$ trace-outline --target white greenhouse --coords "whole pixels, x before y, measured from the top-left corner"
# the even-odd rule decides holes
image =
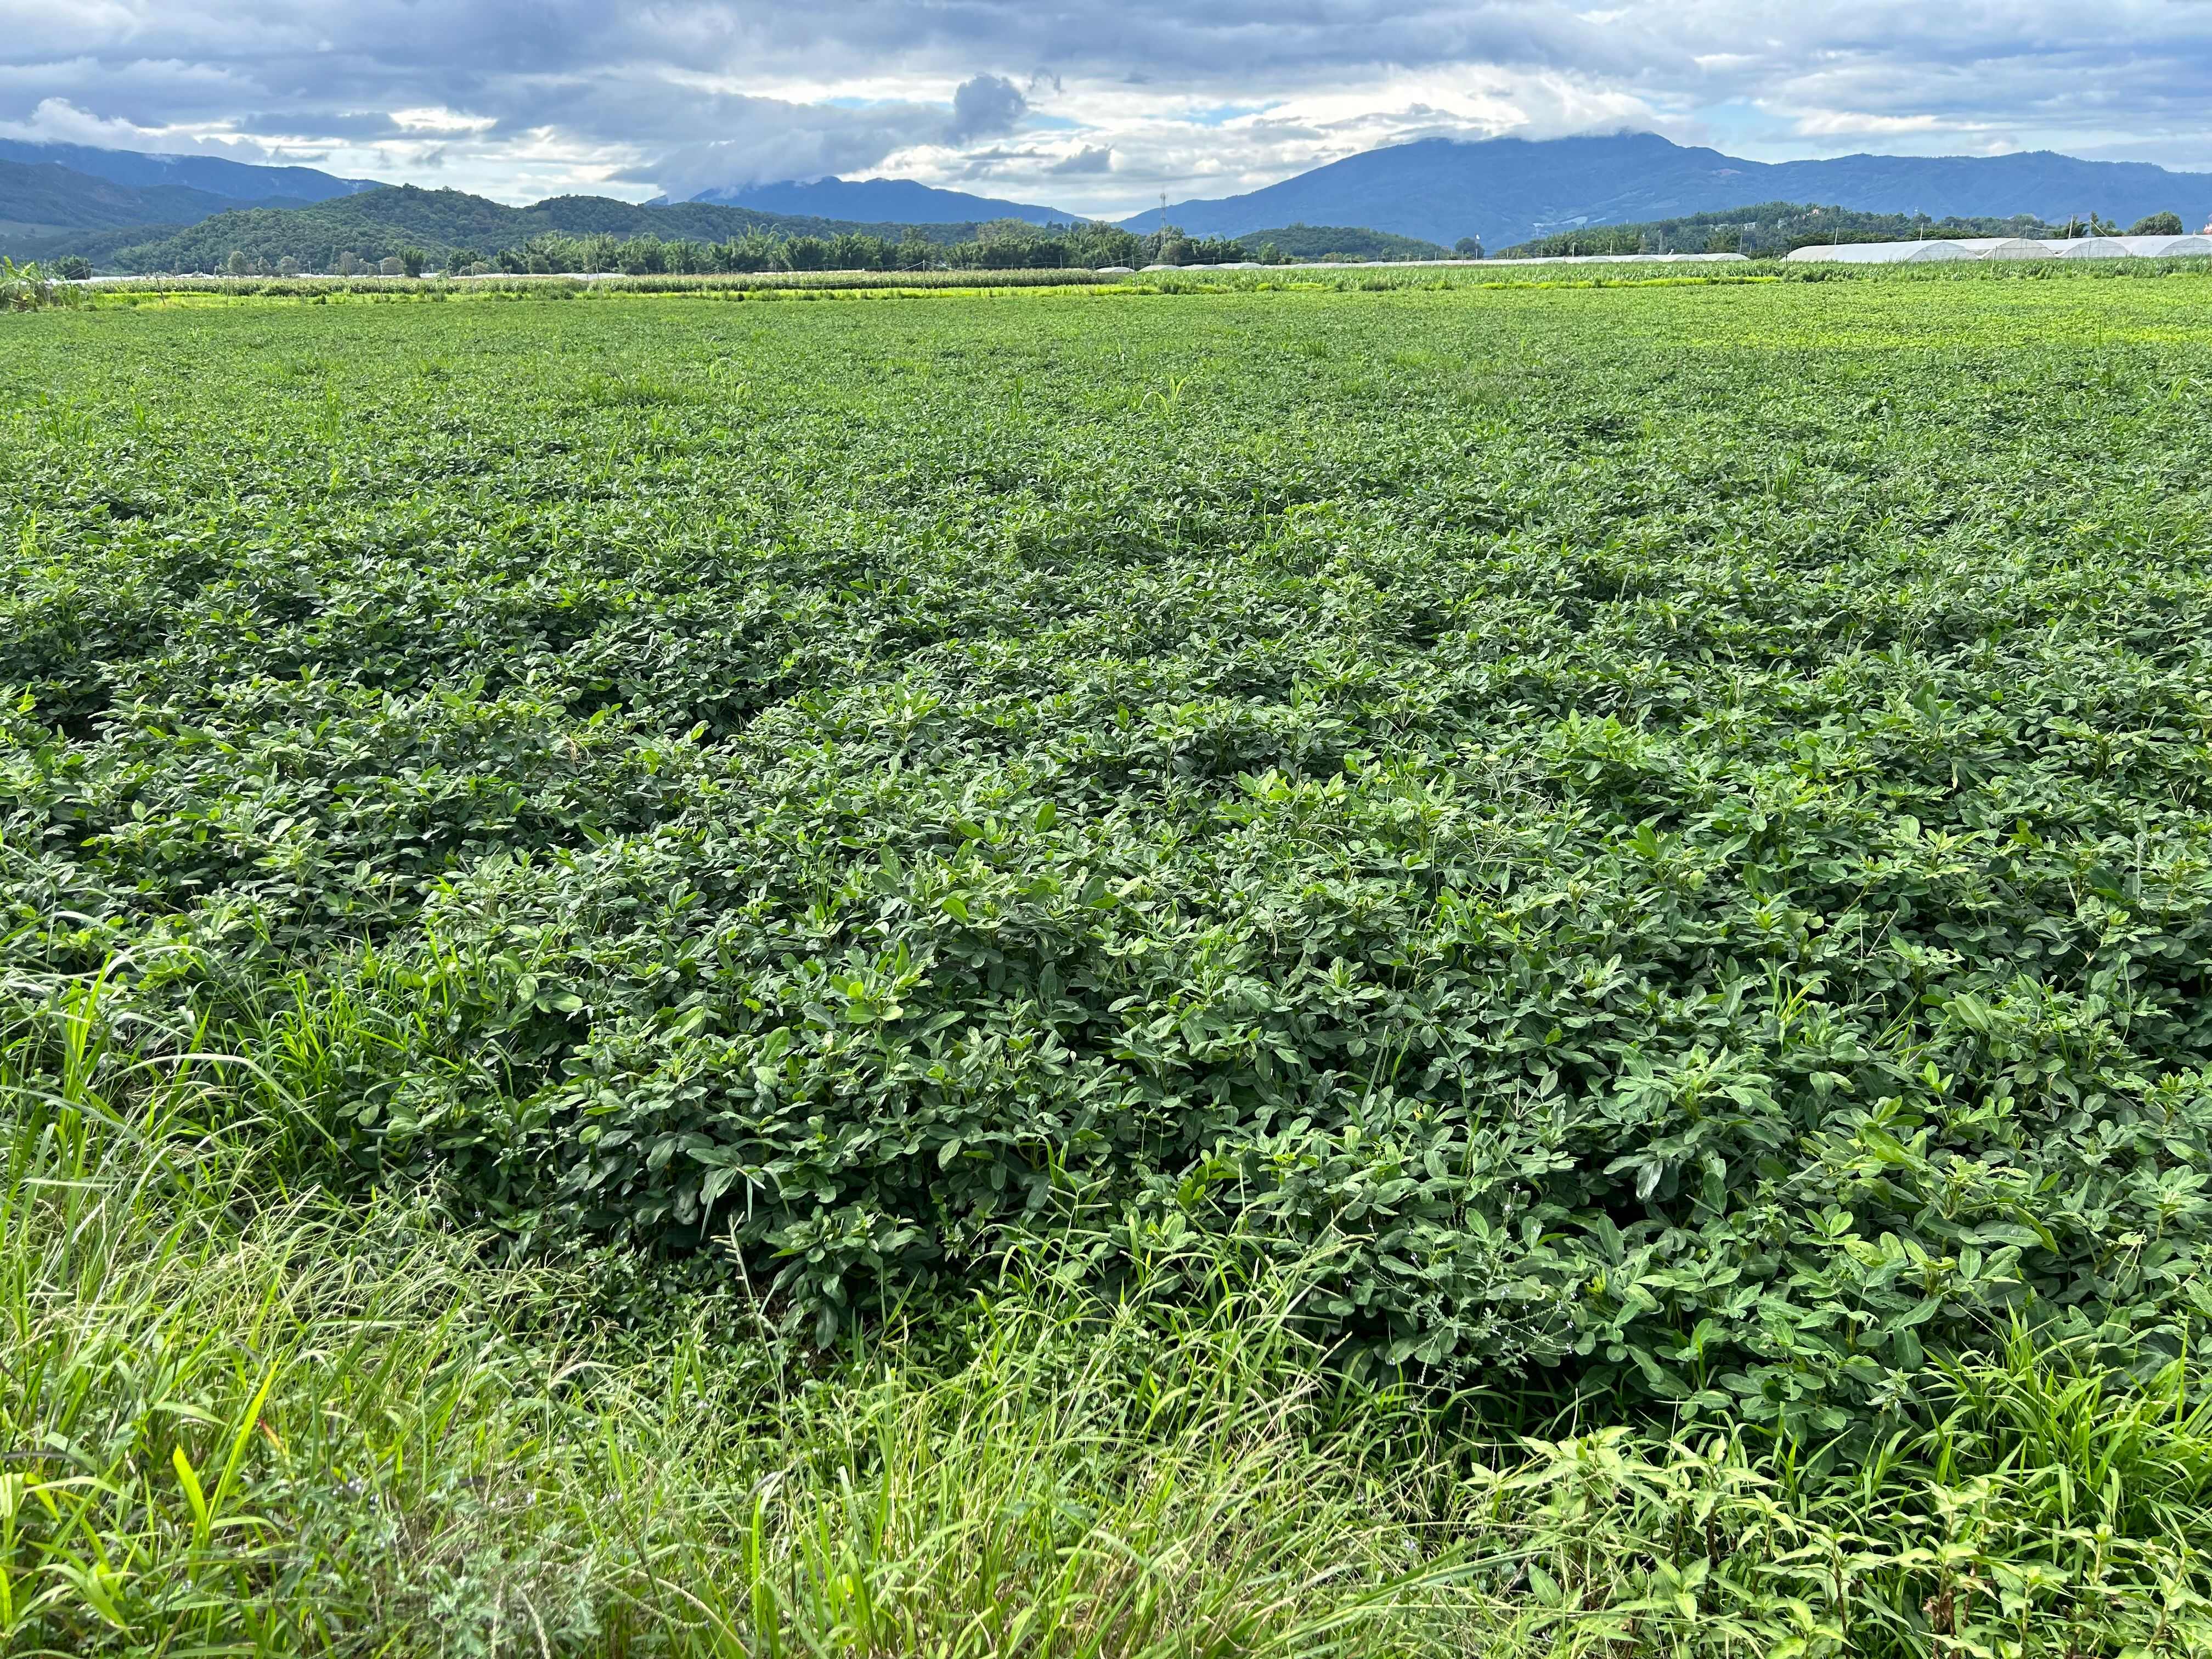
[[[2047,240],[2025,238],[1965,238],[1926,240],[1816,245],[1797,248],[1785,256],[1789,261],[1859,264],[1919,263],[1937,260],[2161,258],[2212,255],[2212,237],[2203,235],[2132,235]]]

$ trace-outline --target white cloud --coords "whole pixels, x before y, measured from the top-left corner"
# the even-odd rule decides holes
[[[478,133],[492,131],[498,124],[494,118],[466,115],[441,106],[395,109],[389,113],[389,122],[405,131],[447,134],[464,132]]]
[[[250,163],[262,163],[276,159],[265,147],[252,138],[216,131],[202,132],[183,125],[147,126],[123,118],[100,117],[62,97],[42,98],[21,119],[0,119],[0,135],[33,142],[72,143],[106,149],[134,149],[173,154],[204,154]]]
[[[563,0],[0,0],[9,45],[0,70],[0,131],[117,146],[312,162],[352,174],[398,179],[434,167],[438,180],[516,199],[573,188],[635,195],[827,173],[910,175],[1097,212],[1127,212],[1158,196],[1230,194],[1382,142],[1433,134],[1552,134],[1638,125],[1766,160],[1860,149],[1971,152],[2012,143],[2201,166],[2206,155],[2212,9],[2165,0],[1981,0],[1935,8],[1920,0],[1215,0],[1201,9],[1182,0],[667,0],[639,8]]]

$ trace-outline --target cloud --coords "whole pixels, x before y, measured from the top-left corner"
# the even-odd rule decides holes
[[[855,110],[765,99],[731,100],[720,125],[730,136],[677,149],[618,175],[625,179],[654,184],[678,200],[711,188],[793,179],[811,179],[866,169],[927,134],[941,133],[945,121],[943,112],[908,105]]]
[[[808,104],[762,98],[717,96],[718,126],[726,136],[681,148],[620,175],[628,180],[652,183],[679,200],[708,189],[793,179],[811,179],[870,169],[896,153],[923,147],[951,148],[1012,130],[1028,108],[1023,94],[1003,78],[983,74],[959,84],[946,106],[916,103]]]
[[[250,138],[228,132],[221,136],[173,133],[166,127],[143,126],[126,119],[97,116],[63,97],[42,98],[19,119],[0,119],[0,135],[33,142],[79,144],[97,148],[148,150],[161,153],[211,155],[249,163],[261,163],[275,159],[264,147]],[[388,129],[388,118],[379,118]]]
[[[1028,108],[1026,98],[1012,83],[999,76],[982,75],[960,84],[954,93],[952,118],[945,133],[946,142],[957,145],[977,137],[994,136],[1012,130]]]
[[[1425,135],[1551,134],[1635,125],[1767,160],[1861,149],[1957,153],[2002,142],[2196,166],[2211,151],[2212,8],[2172,0],[2021,0],[1942,7],[1902,0],[660,0],[650,6],[610,6],[599,0],[0,0],[10,35],[0,76],[0,131],[132,148],[313,161],[353,175],[402,178],[440,156],[446,181],[518,200],[571,188],[636,194],[833,173],[989,180],[997,194],[1049,194],[1074,210],[1124,211],[1158,194],[1228,194],[1373,144]]]
[[[1934,114],[1899,115],[1877,115],[1863,112],[1811,109],[1798,112],[1794,118],[1796,131],[1810,136],[1826,136],[1956,131],[1956,123],[1948,124]]]
[[[1045,170],[1055,177],[1096,175],[1108,173],[1112,170],[1113,151],[1109,145],[1085,147],[1048,165]]]

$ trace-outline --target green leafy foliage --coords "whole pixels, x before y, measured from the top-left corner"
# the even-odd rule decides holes
[[[1351,1381],[1301,1311],[1328,1260],[1243,1264],[1205,1239],[1150,1253],[1103,1296],[1060,1241],[1023,1241],[993,1263],[976,1294],[823,1355],[764,1329],[738,1285],[707,1273],[615,1322],[600,1311],[642,1264],[625,1251],[496,1265],[434,1187],[349,1199],[285,1183],[268,1160],[283,1144],[246,1101],[253,1057],[176,1054],[115,991],[114,963],[81,977],[13,975],[0,988],[0,1291],[10,1345],[0,1376],[0,1641],[11,1653],[752,1654],[1016,1656],[1079,1651],[1111,1659],[1246,1659],[1254,1655],[1840,1655],[2192,1653],[2206,1647],[2212,1441],[2202,1366],[2179,1361],[2129,1387],[2075,1352],[2011,1341],[1989,1362],[1948,1370],[1870,1459],[1739,1426],[1674,1436],[1571,1414],[1548,1425],[1526,1402]]]
[[[1911,1404],[1937,1355],[2026,1323],[2156,1370],[2197,1328],[2206,1236],[2208,854],[2203,278],[1026,296],[939,304],[279,307],[25,317],[0,342],[11,382],[0,657],[11,682],[0,786],[8,956],[45,972],[129,954],[119,994],[198,1041],[252,1054],[303,1156],[365,1182],[435,1175],[521,1250],[718,1251],[820,1338],[1025,1236],[1074,1236],[1102,1281],[1188,1243],[1258,1262],[1331,1252],[1305,1312],[1379,1362],[1493,1378],[1540,1370],[1685,1413],[1846,1431]]]
[[[56,285],[56,277],[67,277],[74,272],[45,268],[34,262],[19,265],[13,259],[0,256],[0,311],[33,310],[52,306],[73,307],[82,302],[81,292],[70,287]]]

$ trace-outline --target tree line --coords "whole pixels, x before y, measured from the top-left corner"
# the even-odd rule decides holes
[[[1285,262],[1291,257],[1267,243],[1254,248],[1235,239],[1192,237],[1171,224],[1146,236],[1099,222],[1041,226],[1010,219],[981,226],[973,240],[936,243],[912,232],[899,240],[855,231],[829,235],[789,234],[757,228],[719,241],[665,239],[649,232],[641,234],[543,233],[514,246],[495,248],[408,248],[375,260],[342,252],[331,262],[337,274],[421,275],[433,270],[455,275],[526,274],[693,275],[826,270],[1003,270]],[[287,276],[301,273],[301,260],[233,250],[221,267],[222,274],[240,276]]]
[[[931,242],[915,234],[897,240],[862,232],[789,235],[759,228],[716,242],[663,239],[650,233],[636,236],[543,234],[476,261],[491,270],[518,274],[621,272],[629,276],[860,270],[1011,269],[1096,268],[1107,265],[1219,264],[1252,259],[1255,253],[1234,240],[1190,238],[1171,225],[1147,237],[1099,222],[1042,227],[1009,219],[982,226],[974,240],[954,243]]]
[[[1553,258],[1632,253],[1740,252],[1753,256],[1779,256],[1802,246],[1838,243],[2003,236],[2051,240],[2122,234],[2119,227],[2094,212],[2050,222],[2032,216],[1931,217],[1926,214],[1880,213],[1828,205],[1777,202],[1638,223],[1580,227],[1539,238],[1504,249],[1501,257]],[[2142,218],[2125,234],[2181,234],[2185,226],[2178,213],[2164,212]]]

